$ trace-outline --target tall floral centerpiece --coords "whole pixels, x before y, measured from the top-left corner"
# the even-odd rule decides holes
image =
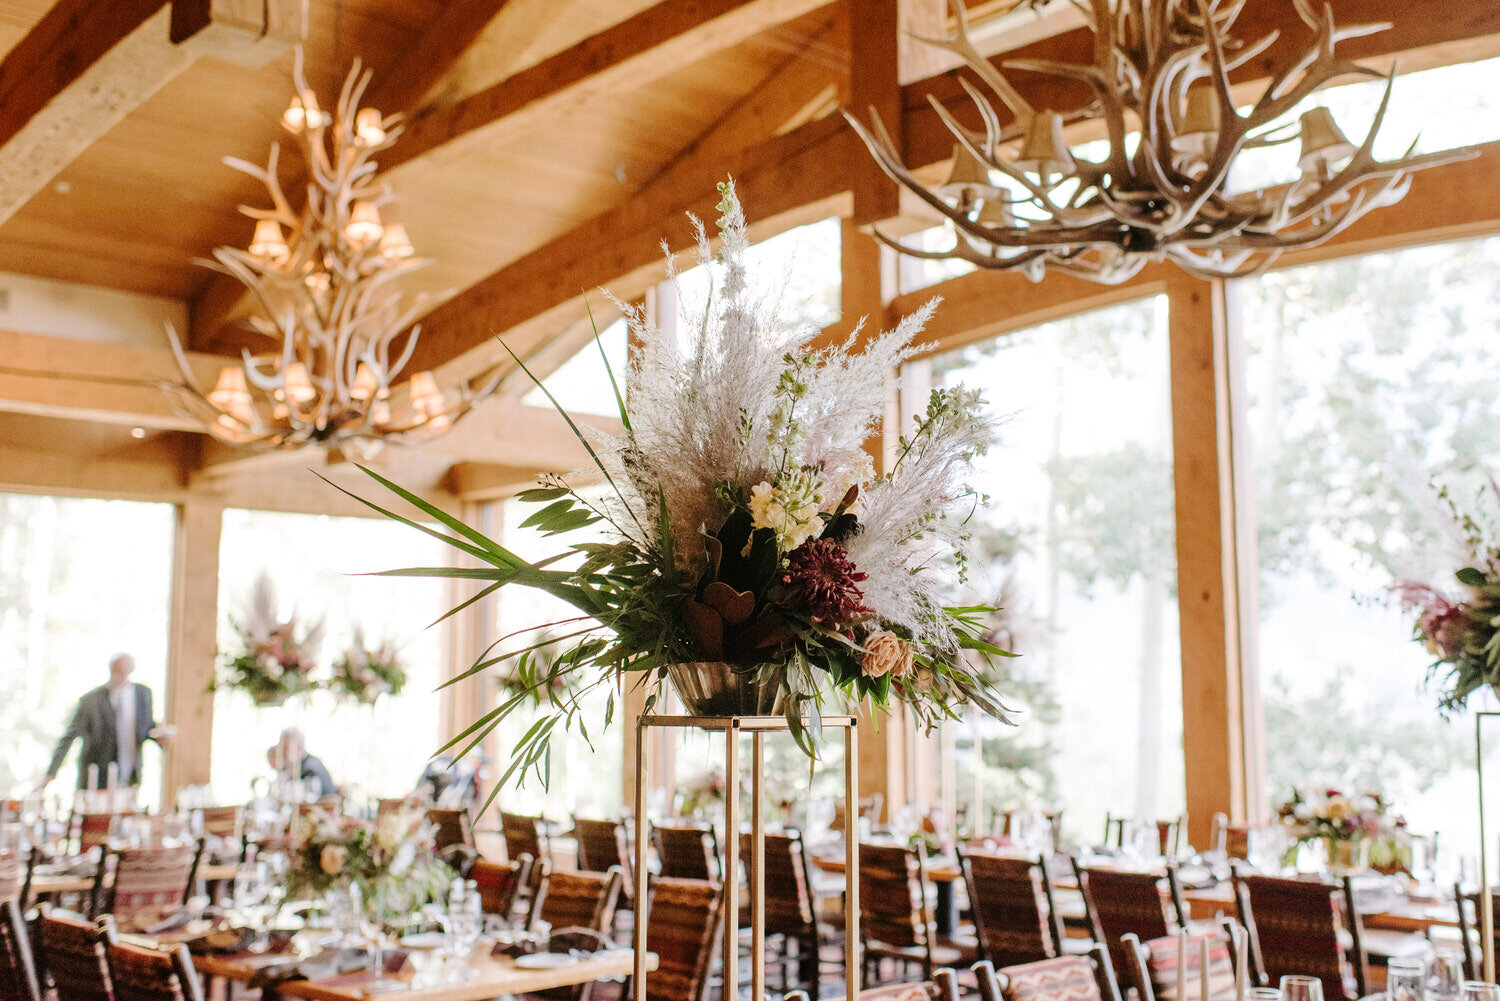
[[[641,309],[622,305],[638,344],[628,368],[629,397],[615,386],[623,434],[613,438],[579,429],[606,489],[601,501],[554,477],[519,498],[539,507],[523,524],[551,537],[594,524],[607,529],[604,541],[564,543],[553,557],[531,563],[368,469],[370,475],[453,533],[408,523],[443,538],[482,565],[480,570],[415,569],[392,572],[490,581],[485,593],[510,584],[537,588],[573,606],[577,617],[536,626],[548,634],[531,649],[561,640],[570,645],[534,676],[535,686],[564,686],[517,747],[505,777],[533,766],[544,774],[549,735],[559,724],[587,730],[581,698],[596,687],[612,687],[627,674],[672,684],[692,715],[783,714],[800,746],[815,755],[822,706],[867,701],[883,708],[899,702],[928,727],[972,703],[1003,719],[1005,710],[983,671],[987,659],[1005,653],[984,639],[992,607],[949,605],[944,598],[963,569],[964,518],[979,501],[964,479],[994,434],[976,391],[936,388],[910,428],[885,428],[892,459],[879,476],[866,446],[885,412],[888,376],[915,351],[912,341],[936,305],[932,302],[887,333],[816,347],[814,327],[794,328],[780,319],[785,274],[752,282],[744,215],[731,184],[721,185],[718,254],[696,219],[698,260],[709,276],[706,294],[696,300],[684,293],[676,336],[657,327]],[[481,737],[525,700],[515,693],[481,720],[475,732]],[[486,656],[472,670],[485,669],[500,659]]]
[[[295,614],[283,620],[279,615],[273,586],[268,575],[263,572],[256,580],[245,615],[240,620],[230,619],[241,644],[239,651],[226,653],[219,673],[210,689],[226,688],[245,692],[257,706],[280,706],[290,697],[312,691],[315,687],[316,652],[321,641],[322,623],[300,624]]]
[[[1438,705],[1445,714],[1463,709],[1470,694],[1486,685],[1500,693],[1500,545],[1492,518],[1488,524],[1458,509],[1446,488],[1438,493],[1461,533],[1467,563],[1454,572],[1454,583],[1445,588],[1406,578],[1393,585],[1404,609],[1417,613],[1412,634],[1434,658],[1428,669],[1429,683],[1441,676],[1443,687]],[[1490,478],[1483,496],[1500,509],[1500,487]]]

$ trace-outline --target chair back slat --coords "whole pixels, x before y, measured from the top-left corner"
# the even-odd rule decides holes
[[[114,877],[107,908],[119,926],[126,927],[153,923],[182,904],[190,884],[195,854],[193,847],[181,847],[125,849],[115,853]]]
[[[926,907],[920,880],[915,868],[915,855],[912,849],[888,845],[861,844],[859,848],[860,932],[865,939],[899,948],[928,946],[931,929],[926,917]]]
[[[552,872],[546,878],[539,893],[538,917],[557,931],[570,928],[581,928],[602,932],[611,928],[623,878],[621,871],[616,866],[604,873],[568,872]]]
[[[1024,964],[1002,967],[996,974],[1004,1001],[1106,1001],[1100,991],[1094,961],[1084,956],[1065,956]]]
[[[28,933],[21,909],[16,899],[8,898],[0,902],[0,1001],[43,1001]]]
[[[1019,857],[962,852],[960,858],[982,955],[998,966],[1018,965],[1056,957],[1059,950],[1043,866],[1036,860]]]
[[[202,1001],[197,977],[191,973],[192,966],[184,945],[179,945],[175,949],[151,948],[116,942],[108,946],[106,952],[115,1001]]]
[[[721,876],[717,839],[712,825],[699,823],[652,825],[652,836],[659,860],[661,875],[674,878],[718,881]]]
[[[462,809],[431,808],[426,811],[426,819],[434,827],[434,849],[439,852],[454,846],[474,848],[475,842],[472,823],[467,811]]]
[[[799,831],[789,830],[784,833],[764,833],[764,914],[766,934],[780,934],[803,938],[816,934],[816,923],[804,843]],[[750,834],[742,833],[740,855],[750,879],[754,880],[753,859],[753,841]]]
[[[1235,977],[1230,946],[1223,933],[1191,935],[1186,938],[1186,957],[1179,957],[1178,939],[1173,935],[1140,943],[1141,963],[1135,969],[1144,968],[1149,994],[1144,991],[1138,974],[1130,977],[1143,999],[1152,998],[1156,1001],[1235,1001]],[[1208,944],[1209,995],[1207,999],[1203,998],[1202,943]],[[1178,999],[1177,982],[1179,964],[1184,968],[1184,998]]]
[[[1174,930],[1167,917],[1167,902],[1159,887],[1160,877],[1153,873],[1131,872],[1110,869],[1088,868],[1084,885],[1091,911],[1109,949],[1115,970],[1126,969],[1129,958],[1122,944],[1122,936],[1134,933],[1142,942],[1165,937]]]
[[[633,861],[628,831],[624,822],[616,819],[593,819],[574,817],[574,829],[577,845],[577,864],[581,871],[606,873],[611,867],[618,867],[624,875],[622,895],[627,904],[633,899]]]
[[[106,944],[113,937],[108,925],[103,928],[95,924],[44,914],[40,920],[38,936],[40,965],[50,976],[58,1001],[113,1001],[113,992],[106,956]]]
[[[517,894],[521,886],[527,882],[533,863],[531,856],[524,854],[508,862],[495,862],[482,859],[475,860],[468,872],[468,878],[475,882],[481,901],[481,908],[485,913],[496,915],[508,921],[511,917]]]
[[[717,882],[660,877],[653,881],[648,902],[646,948],[658,956],[658,968],[646,977],[646,1001],[695,1001],[702,996],[722,918],[722,889]]]
[[[1273,985],[1284,975],[1312,975],[1322,981],[1326,1001],[1360,997],[1359,977],[1343,942],[1344,935],[1350,933],[1346,902],[1341,887],[1317,881],[1248,875],[1241,878],[1247,896],[1249,923],[1266,976]]]

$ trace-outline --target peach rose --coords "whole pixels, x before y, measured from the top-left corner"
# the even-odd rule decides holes
[[[913,663],[913,650],[910,644],[894,633],[886,630],[877,630],[869,635],[864,642],[865,652],[862,658],[861,665],[864,675],[871,677],[880,677],[888,674],[899,679],[911,670]]]
[[[323,847],[320,854],[319,863],[321,870],[327,875],[336,875],[342,871],[345,863],[347,852],[343,846],[332,844],[328,844]]]

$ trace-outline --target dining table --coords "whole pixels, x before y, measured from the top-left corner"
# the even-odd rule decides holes
[[[32,876],[31,891],[38,898],[52,894],[92,891],[96,879],[97,863],[92,861],[86,873],[80,865],[59,870],[41,867]],[[198,866],[197,877],[207,882],[231,881],[235,878],[237,863],[212,863]]]
[[[505,954],[492,954],[483,944],[467,961],[463,977],[438,976],[429,980],[409,965],[377,976],[372,968],[363,968],[312,979],[286,979],[275,982],[275,989],[281,995],[315,1001],[363,1001],[376,996],[397,995],[410,1001],[485,1001],[492,998],[629,976],[634,970],[634,953],[628,948],[564,954],[528,954],[555,957],[537,961]],[[297,961],[292,952],[193,952],[194,968],[206,977],[249,984],[273,967]],[[155,935],[121,934],[121,939],[154,946],[173,946],[197,937],[202,929],[189,928]],[[647,971],[657,969],[658,958],[653,954],[647,954]]]

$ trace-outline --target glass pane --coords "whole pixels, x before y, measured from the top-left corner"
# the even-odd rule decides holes
[[[299,624],[323,621],[322,640],[316,658],[320,677],[348,646],[356,626],[362,626],[367,643],[396,642],[409,680],[400,694],[382,696],[374,707],[341,705],[326,691],[278,707],[256,708],[242,692],[222,691],[216,695],[212,766],[213,791],[220,802],[244,802],[254,778],[272,774],[266,755],[284,727],[296,726],[306,733],[308,753],[322,759],[335,782],[356,798],[401,795],[412,790],[428,758],[439,748],[439,695],[434,691],[443,676],[444,640],[441,628],[426,628],[449,607],[445,582],[412,578],[385,578],[366,574],[401,567],[446,565],[448,548],[408,527],[384,520],[235,510],[225,510],[220,550],[219,643],[221,655],[244,649],[229,620],[244,615],[258,576],[269,572],[282,617],[295,615]]]
[[[1494,373],[1500,369],[1500,297],[1500,240],[1491,239],[1409,249],[1277,272],[1239,283],[1240,315],[1248,350],[1249,420],[1255,481],[1260,593],[1259,656],[1266,721],[1267,793],[1272,805],[1288,799],[1295,784],[1379,790],[1417,832],[1443,831],[1450,845],[1469,844],[1475,819],[1472,725],[1466,718],[1445,722],[1436,711],[1437,690],[1422,690],[1430,655],[1411,638],[1413,616],[1400,611],[1387,588],[1405,576],[1454,589],[1452,574],[1464,562],[1455,533],[1430,481],[1451,486],[1458,503],[1473,512],[1484,473],[1500,466],[1500,399],[1494,391]],[[1471,707],[1495,709],[1496,699],[1486,690],[1470,698]]]
[[[44,774],[56,740],[65,730],[79,695],[109,680],[109,662],[115,652],[130,652],[138,665],[132,680],[152,689],[157,719],[165,716],[171,575],[175,515],[172,505],[0,493],[0,731],[5,734],[6,752],[0,756],[0,790],[27,791]],[[160,790],[161,752],[149,741],[142,750],[143,801],[155,805]],[[71,805],[79,746],[76,742],[47,793]]]
[[[963,729],[958,741],[957,797],[960,808],[980,797],[982,824],[992,809],[1063,809],[1064,832],[1070,840],[1098,843],[1107,813],[1159,818],[1179,815],[1184,806],[1168,349],[1164,298],[1156,297],[1039,326],[938,356],[931,361],[934,381],[980,388],[1002,423],[995,446],[980,460],[975,486],[991,497],[974,530],[980,550],[971,581],[978,597],[1006,607],[999,640],[1021,656],[1005,663],[1011,677],[1000,687],[1022,711],[1015,729],[986,720]],[[975,734],[983,764],[976,776]]]
[[[627,358],[627,328],[624,320],[619,320],[600,331],[597,343],[593,341],[543,380],[541,388],[527,381],[532,387],[522,399],[526,405],[552,409],[553,403],[548,398],[549,392],[558,405],[571,412],[609,416],[618,416],[614,388],[610,380],[611,372],[622,390]],[[523,372],[518,378],[526,378]]]

